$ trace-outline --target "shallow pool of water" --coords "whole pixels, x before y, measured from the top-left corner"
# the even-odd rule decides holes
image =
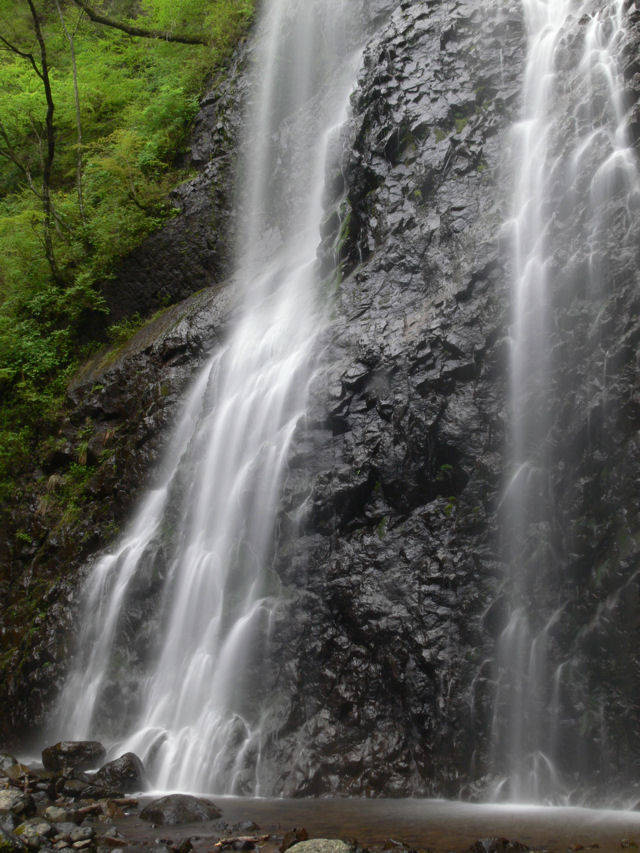
[[[636,850],[640,843],[640,812],[510,805],[475,805],[451,801],[411,799],[303,799],[299,800],[214,797],[228,825],[254,820],[262,832],[280,836],[294,827],[304,827],[311,837],[328,837],[356,840],[364,846],[377,846],[391,840],[413,847],[432,850],[436,853],[466,851],[478,839],[497,836],[515,840],[539,850],[562,851],[591,848],[606,853],[625,849]],[[163,829],[161,834],[178,838],[192,835],[207,836],[206,825]],[[150,833],[158,836],[160,827]]]

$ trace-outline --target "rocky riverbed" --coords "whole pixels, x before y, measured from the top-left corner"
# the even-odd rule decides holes
[[[24,853],[29,850],[104,853],[120,850],[132,853],[220,853],[225,850],[270,853],[363,853],[423,851],[456,851],[472,853],[510,853],[533,850],[559,851],[595,849],[602,851],[637,849],[640,838],[640,813],[511,806],[474,806],[462,803],[423,800],[283,799],[211,798],[179,794],[156,796],[139,792],[145,785],[144,767],[131,752],[104,764],[105,750],[97,742],[62,742],[44,750],[42,765],[23,764],[7,753],[0,753],[0,853]],[[97,771],[87,769],[102,764]]]

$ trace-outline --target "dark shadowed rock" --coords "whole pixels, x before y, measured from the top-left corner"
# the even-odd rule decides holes
[[[54,827],[49,822],[37,817],[29,819],[17,827],[14,834],[29,848],[36,849],[47,846],[47,842],[55,833]]]
[[[81,779],[65,779],[62,789],[62,793],[67,797],[74,799],[91,799],[118,798],[123,796],[124,792],[120,789],[104,786]]]
[[[205,799],[183,794],[172,794],[150,802],[139,814],[142,819],[160,825],[170,825],[215,820],[221,817],[221,812],[212,801]]]
[[[238,148],[241,138],[243,107],[247,96],[246,49],[241,44],[228,71],[228,80],[219,80],[216,87],[204,95],[194,124],[189,165],[199,169],[196,177],[178,186],[171,194],[171,203],[178,214],[150,236],[120,264],[114,277],[102,282],[101,289],[110,309],[112,322],[137,312],[144,316],[169,303],[175,303],[199,290],[228,277],[233,254],[233,241],[228,238],[235,216],[233,197]]]
[[[4,829],[0,826],[0,853],[22,853],[26,848],[26,844],[17,836],[12,832]]]
[[[0,812],[0,827],[7,832],[12,833],[23,820],[12,812]]]
[[[134,753],[129,752],[106,764],[96,773],[94,781],[99,784],[109,788],[116,788],[126,793],[140,791],[144,786],[144,768],[142,762]]]
[[[106,756],[106,751],[101,743],[94,741],[61,741],[54,745],[46,748],[42,752],[42,759],[45,769],[51,771],[59,771],[65,774],[77,771],[90,770],[101,764]]]
[[[522,853],[530,848],[518,841],[511,841],[502,837],[492,837],[478,840],[470,849],[469,853]]]
[[[282,841],[279,847],[280,853],[283,853],[296,844],[309,838],[307,830],[302,827],[298,828],[294,828],[284,834]]]
[[[469,684],[485,641],[479,619],[495,591],[494,507],[501,477],[505,378],[501,341],[507,316],[507,272],[499,238],[502,217],[504,149],[517,108],[524,44],[520,3],[501,5],[442,0],[394,4],[391,16],[368,45],[337,162],[330,165],[320,262],[327,274],[339,263],[333,320],[327,334],[325,368],[314,387],[307,428],[295,437],[286,485],[276,567],[290,595],[274,635],[275,657],[288,663],[278,673],[278,692],[285,696],[281,726],[273,742],[276,789],[298,795],[349,794],[455,794],[481,745],[485,722],[470,724]]]

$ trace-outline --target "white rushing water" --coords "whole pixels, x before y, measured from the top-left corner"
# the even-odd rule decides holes
[[[237,280],[243,292],[240,316],[226,343],[201,370],[185,403],[159,477],[117,547],[98,562],[87,581],[76,661],[59,703],[54,727],[62,738],[99,738],[111,745],[111,756],[131,750],[143,758],[152,788],[220,793],[262,793],[262,753],[268,722],[269,633],[280,590],[269,564],[275,517],[291,439],[303,416],[318,337],[323,325],[323,300],[314,273],[328,145],[344,119],[359,57],[354,51],[352,4],[342,0],[269,0],[263,4],[252,58],[256,85],[248,112],[240,208],[243,224],[237,239]]]
[[[617,212],[631,222],[637,217],[638,183],[634,156],[627,138],[623,80],[617,63],[625,16],[623,0],[523,0],[528,40],[528,52],[523,84],[521,119],[513,131],[514,192],[511,218],[506,226],[513,246],[510,394],[510,462],[501,505],[504,551],[510,574],[505,585],[509,616],[497,646],[497,689],[492,730],[493,770],[502,778],[493,795],[515,801],[559,801],[565,788],[558,768],[565,745],[558,729],[559,697],[572,661],[551,662],[550,647],[554,630],[564,617],[562,600],[550,607],[544,596],[545,579],[557,569],[551,532],[557,508],[549,486],[550,430],[558,427],[559,416],[553,407],[553,371],[557,367],[552,349],[553,304],[561,279],[553,262],[559,240],[566,239],[566,270],[572,267],[574,246],[588,258],[572,285],[596,306],[605,280],[599,261],[599,244],[608,236],[607,202],[618,197]],[[558,222],[568,220],[575,209],[575,225],[558,238]]]

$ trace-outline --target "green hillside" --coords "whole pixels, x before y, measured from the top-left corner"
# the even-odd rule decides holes
[[[110,326],[98,285],[112,274],[119,261],[173,213],[167,196],[171,188],[188,177],[184,164],[189,132],[203,88],[214,75],[222,73],[231,53],[252,19],[254,0],[52,0],[0,0],[0,500],[11,498],[14,479],[55,418],[69,374],[95,345],[95,328]]]

